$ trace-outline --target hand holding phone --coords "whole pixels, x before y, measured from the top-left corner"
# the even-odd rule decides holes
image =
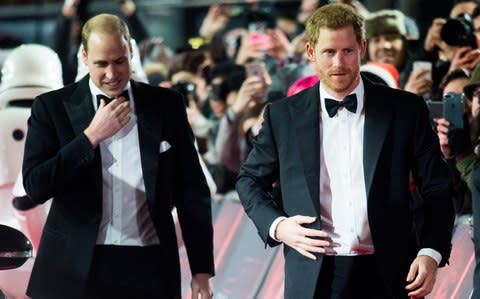
[[[256,77],[259,83],[260,83],[264,86],[266,85],[264,73],[266,72],[266,69],[264,63],[258,62],[253,62],[246,64],[246,68],[247,78]],[[256,92],[254,95],[255,98],[261,98],[264,96],[264,92]]]
[[[432,78],[432,63],[428,61],[414,61],[413,64],[413,72],[416,73],[423,71],[425,71],[424,77],[427,79],[431,80]]]
[[[263,84],[264,79],[264,75],[265,67],[263,63],[259,62],[252,62],[247,64],[246,65],[246,69],[247,77],[257,77]]]
[[[256,47],[260,50],[265,51],[271,48],[271,44],[272,44],[271,38],[268,34],[262,33],[258,33],[250,35],[250,41],[254,44],[258,46]]]

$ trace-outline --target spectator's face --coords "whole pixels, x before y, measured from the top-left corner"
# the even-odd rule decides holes
[[[370,38],[368,41],[368,54],[371,61],[379,63],[386,63],[394,65],[398,69],[402,66],[403,62],[405,56],[404,43],[402,36],[398,34],[385,34]]]
[[[480,105],[479,100],[478,93],[480,90],[480,85],[476,87],[473,93],[473,97],[471,105],[472,117],[474,118],[480,115]]]
[[[314,49],[310,43],[306,44],[307,54],[315,69],[321,83],[331,95],[338,98],[342,98],[347,95],[355,88],[359,81],[359,68],[360,62],[364,55],[366,45],[365,41],[358,43],[352,26],[348,26],[343,28],[334,30],[325,28],[320,29],[317,43]]]
[[[477,44],[477,48],[480,48],[480,15],[476,17],[473,20],[474,33],[476,37]]]
[[[89,70],[90,76],[95,85],[109,97],[114,97],[120,95],[129,81],[131,74],[131,65],[130,65],[132,54],[131,48],[128,42],[119,34],[106,34],[93,32],[88,41],[88,54],[82,49],[83,60]]]
[[[225,114],[226,110],[226,103],[220,100],[215,100],[211,99],[209,102],[211,108],[214,114],[217,119],[221,119]]]
[[[306,21],[313,13],[318,7],[319,5],[319,1],[317,0],[302,0],[301,4],[300,11],[297,17],[297,21],[303,25]]]
[[[462,78],[460,79],[456,79],[451,81],[444,87],[443,94],[450,93],[463,93],[463,88],[468,84],[469,80],[470,79]]]
[[[464,78],[460,78],[451,81],[447,84],[445,86],[443,90],[443,95],[447,94],[448,93],[463,93],[463,88],[468,84],[469,80],[469,79]],[[465,100],[464,113],[466,113],[471,110],[471,102],[467,100]]]

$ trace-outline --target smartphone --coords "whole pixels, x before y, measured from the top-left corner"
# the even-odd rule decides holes
[[[264,63],[260,62],[252,62],[247,64],[246,63],[246,68],[247,78],[251,77],[255,77],[259,79],[260,82],[265,86],[264,73],[266,71]],[[264,92],[256,92],[253,96],[256,98],[263,98],[264,94]]]
[[[415,73],[419,72],[423,70],[428,70],[428,72],[424,75],[425,77],[426,78],[431,80],[432,78],[432,63],[428,61],[414,61],[413,64],[413,72]]]
[[[464,111],[463,94],[455,93],[448,93],[443,96],[444,106],[443,115],[446,120],[450,122],[450,128],[455,129],[464,129],[463,117]]]
[[[429,110],[430,118],[430,119],[437,118],[443,118],[444,101],[436,101],[428,100],[427,99],[426,104]]]
[[[262,82],[263,84],[264,78],[265,66],[263,63],[259,62],[252,62],[247,64],[246,65],[246,69],[247,77],[258,77]]]
[[[260,33],[256,34],[252,34],[250,37],[250,40],[254,43],[258,43],[260,47],[260,50],[266,51],[267,50],[271,47],[271,39],[269,35],[264,33]]]

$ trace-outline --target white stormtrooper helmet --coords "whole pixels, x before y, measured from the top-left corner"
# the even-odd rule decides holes
[[[7,57],[2,68],[2,83],[1,90],[22,87],[45,87],[51,90],[63,87],[62,68],[60,60],[55,52],[47,46],[36,44],[24,44],[14,49]]]
[[[137,45],[134,39],[130,39],[132,47],[133,54],[131,62],[132,78],[137,81],[148,83],[147,76],[144,71],[141,62],[140,53]],[[83,78],[84,76],[88,74],[88,67],[84,64],[82,56],[82,51],[83,45],[80,46],[77,52],[77,58],[78,64],[77,75],[75,79],[76,82]]]
[[[2,69],[2,81],[0,87],[0,109],[7,107],[14,101],[21,104],[18,106],[26,106],[22,101],[32,100],[38,95],[45,92],[63,87],[62,68],[60,60],[55,52],[51,49],[43,45],[35,44],[25,44],[14,49],[7,57],[4,62]]]

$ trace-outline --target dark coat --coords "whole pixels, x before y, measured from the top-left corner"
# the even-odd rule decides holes
[[[85,76],[80,82],[35,98],[29,121],[23,168],[24,187],[33,202],[42,203],[53,197],[27,292],[32,298],[81,298],[87,280],[102,214],[102,168],[99,146],[94,150],[83,132],[94,116],[94,110],[88,85],[89,77]],[[180,270],[174,224],[171,214],[172,205],[176,205],[192,273],[214,273],[213,258],[213,232],[211,220],[210,193],[201,169],[193,142],[193,135],[186,118],[185,108],[181,96],[170,90],[131,81],[137,117],[141,163],[145,186],[147,203],[154,226],[161,242],[166,245],[170,261],[178,271],[171,276],[176,278],[180,290]],[[161,154],[159,149],[161,141],[167,141],[172,147]]]
[[[448,259],[450,254],[452,230],[455,212],[451,195],[448,170],[441,158],[439,143],[429,124],[427,108],[422,98],[400,90],[396,90],[373,84],[364,78],[365,96],[365,111],[363,163],[367,200],[368,217],[377,261],[377,265],[387,289],[396,294],[405,294],[404,288],[409,267],[420,248],[432,248],[443,254],[442,266]],[[275,102],[266,109],[262,128],[253,149],[240,171],[237,187],[244,208],[257,227],[261,237],[265,242],[276,245],[268,236],[270,226],[277,217],[301,215],[320,217],[320,196],[319,192],[320,172],[320,138],[319,125],[320,101],[318,84],[292,97]],[[316,261],[307,258],[285,245],[285,298],[312,298],[322,263],[322,255],[318,253]],[[414,177],[424,201],[421,207],[423,222],[422,229],[415,232],[412,199],[409,189],[409,177],[411,172]],[[273,182],[279,180],[281,188],[281,196],[272,197],[270,191]],[[306,227],[321,229],[323,225],[318,221]]]

